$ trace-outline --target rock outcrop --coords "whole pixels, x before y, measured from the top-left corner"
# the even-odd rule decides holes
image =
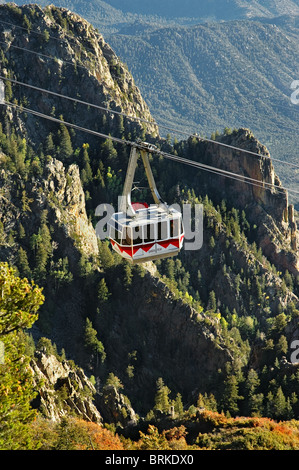
[[[130,403],[127,397],[122,394],[112,385],[105,385],[99,398],[97,401],[97,405],[105,422],[117,424],[123,427],[128,427],[135,426],[138,420],[137,416]]]
[[[153,122],[148,107],[144,101],[131,75],[99,33],[86,20],[66,9],[50,5],[44,9],[34,4],[18,7],[12,4],[0,5],[0,19],[4,22],[0,26],[0,40],[7,44],[5,53],[7,60],[2,61],[0,68],[2,75],[73,98],[132,116],[132,120],[127,120],[126,125],[129,130],[142,129],[143,125],[134,118],[138,117]],[[64,120],[97,131],[117,132],[122,120],[120,115],[107,113],[64,98],[60,99],[47,93],[41,93],[29,88],[24,87],[15,89],[17,101],[26,103],[27,107],[58,118],[62,115]],[[12,110],[14,122],[25,131],[31,142],[37,146],[43,142],[51,129],[47,120],[39,120],[37,133],[36,118],[31,115],[17,114]],[[78,146],[83,144],[86,138],[84,133],[78,133],[75,140]],[[146,132],[157,135],[157,125],[147,125]],[[76,89],[81,91],[77,96],[73,96]]]
[[[64,416],[73,414],[85,420],[98,423],[102,423],[102,417],[93,402],[93,397],[96,393],[95,388],[80,368],[75,368],[66,361],[60,361],[53,355],[48,355],[41,351],[36,351],[34,358],[31,362],[31,368],[33,372],[38,394],[33,402],[33,406],[39,409],[45,417],[54,421],[58,421]]]
[[[51,208],[53,213],[52,217],[53,223],[62,229],[65,237],[74,240],[77,247],[83,253],[89,256],[98,254],[98,247],[96,235],[92,225],[88,220],[85,205],[85,197],[80,178],[79,168],[74,164],[70,165],[67,170],[59,160],[53,159],[46,165],[42,180],[35,186],[34,191],[37,199],[39,194],[41,205],[45,204],[47,207]]]
[[[25,205],[20,203],[20,199],[18,195],[18,185],[22,185],[20,175],[3,170],[0,175],[0,185],[2,190],[0,197],[0,219],[7,233],[13,230],[17,232],[20,222],[24,226],[26,233],[30,234],[33,230],[37,231],[39,226],[42,213],[46,210],[48,222],[53,228],[52,236],[55,250],[59,250],[62,255],[68,257],[70,265],[84,253],[87,257],[98,255],[98,244],[96,235],[92,225],[87,216],[85,205],[85,197],[80,178],[79,170],[76,164],[71,165],[66,169],[60,161],[52,159],[45,167],[42,175],[27,182],[22,195],[29,202],[24,211]],[[6,244],[6,258],[14,262],[18,248],[17,244],[9,244],[2,240],[2,247]]]
[[[218,187],[214,189],[220,196],[229,197],[235,207],[245,210],[249,222],[257,226],[256,241],[270,261],[283,271],[287,270],[295,275],[299,274],[299,257],[298,253],[299,237],[294,216],[294,207],[289,202],[288,192],[284,190],[278,177],[275,172],[272,160],[267,148],[258,141],[248,129],[241,129],[231,134],[221,137],[220,141],[224,144],[252,152],[261,156],[239,151],[227,147],[210,143],[207,147],[205,158],[211,165],[253,180],[251,185],[245,181],[222,178],[217,179]]]

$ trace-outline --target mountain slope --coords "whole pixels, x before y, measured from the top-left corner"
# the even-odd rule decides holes
[[[125,29],[123,34],[112,34],[107,36],[109,42],[117,53],[129,66],[157,122],[167,127],[210,136],[217,128],[220,132],[226,127],[234,128],[243,127],[250,128],[253,132],[269,149],[273,157],[288,161],[297,162],[297,149],[298,107],[291,103],[291,85],[299,68],[299,28],[297,19],[286,18],[267,22],[241,21],[185,27],[153,28],[140,25]],[[277,167],[283,182],[295,188],[297,184],[296,175],[290,169],[282,165]],[[168,132],[161,128],[161,132]]]
[[[143,119],[152,120],[150,113],[132,77],[123,65],[118,64],[118,60],[113,51],[100,34],[84,20],[67,10],[48,9],[44,15],[40,7],[33,8],[25,6],[22,10],[17,7],[5,5],[1,8],[1,23],[0,28],[1,40],[7,43],[6,53],[9,59],[4,59],[1,64],[1,74],[10,78],[12,71],[9,64],[13,64],[14,79],[84,101],[110,108],[116,111],[120,109],[128,115],[137,116],[143,115]],[[95,130],[102,126],[104,120],[110,121],[109,128],[119,125],[120,118],[95,110],[86,113],[86,105],[80,105],[66,99],[54,100],[52,95],[41,94],[29,88],[16,85],[12,87],[11,99],[16,99],[18,103],[26,102],[27,107],[57,117],[68,118],[75,124]],[[36,134],[35,119],[28,115],[26,122],[28,137],[37,146],[49,132],[49,124],[46,120],[39,123],[39,139]],[[24,65],[26,61],[34,63],[35,72],[29,77]],[[131,124],[133,130],[138,124],[133,120]],[[77,89],[78,93],[74,96],[71,89]],[[149,126],[149,131],[155,132],[154,127]],[[81,34],[85,41],[79,40]],[[24,22],[22,15],[27,18]]]
[[[107,2],[100,0],[91,0],[86,7],[86,2],[79,0],[54,0],[54,2],[46,0],[39,0],[37,3],[43,7],[51,4],[70,9],[100,28],[101,32],[117,32],[124,24],[133,23],[137,21],[156,24],[195,24],[204,22],[230,20],[252,18],[271,18],[283,15],[299,15],[299,9],[298,0],[286,0],[282,1],[272,0],[249,1],[245,0],[206,0],[199,2],[195,0],[187,0],[183,3],[177,0],[165,1],[161,2],[157,0],[146,0],[142,2],[131,0],[125,2],[118,0],[108,0]],[[23,4],[21,0],[15,1],[19,5]],[[2,0],[0,3],[9,3]]]
[[[282,1],[272,0],[256,0],[252,1],[234,0],[226,0],[225,2],[221,0],[202,0],[199,2],[195,0],[185,0],[183,3],[177,0],[166,1],[148,0],[141,2],[137,0],[127,0],[125,3],[120,0],[107,0],[107,3],[125,12],[144,14],[148,15],[153,14],[169,18],[190,17],[194,17],[203,19],[207,18],[220,19],[231,19],[262,16],[269,17],[277,16],[283,14],[299,14],[299,4],[298,0],[286,0]]]
[[[58,361],[73,360],[95,385],[98,400],[95,404],[104,420],[124,433],[138,431],[139,424],[158,423],[163,428],[164,420],[185,416],[187,420],[200,419],[198,407],[239,416],[259,415],[279,420],[298,419],[299,414],[297,365],[291,362],[292,343],[298,339],[299,295],[298,274],[298,238],[292,205],[276,174],[268,151],[248,129],[241,129],[216,137],[221,141],[257,153],[254,157],[193,138],[172,143],[157,134],[156,127],[143,125],[86,107],[63,102],[62,98],[35,90],[6,85],[6,98],[14,104],[0,109],[0,261],[8,261],[20,276],[33,280],[42,287],[45,298],[37,320],[29,332],[18,331],[19,341],[24,344],[24,354],[37,358],[46,351],[34,354],[38,344],[51,345],[50,352],[61,351]],[[132,77],[101,36],[85,20],[66,10],[52,6],[43,10],[36,6],[0,6],[0,18],[10,24],[2,28],[1,65],[3,74],[75,97],[80,97],[131,115],[151,118],[148,108],[134,84]],[[122,188],[130,149],[123,141],[147,138],[164,151],[220,167],[257,180],[257,187],[192,168],[153,155],[151,163],[162,198],[169,203],[203,204],[203,249],[195,251],[182,250],[178,257],[140,266],[131,266],[112,251],[107,240],[97,240],[95,228],[98,219],[94,213],[101,202],[115,205]],[[55,402],[55,416],[64,416],[72,398],[87,410],[89,399],[84,401],[84,393],[75,394],[76,386],[70,380],[77,377],[68,366],[65,371],[49,386],[49,407]],[[48,122],[14,107],[18,103],[78,123],[119,138],[120,143],[67,128],[64,123]],[[133,201],[150,201],[147,188],[140,186],[145,174],[138,167]],[[6,388],[0,386],[0,417],[5,421],[5,400]],[[44,55],[37,56],[24,51],[28,46]],[[47,403],[37,400],[40,416]],[[275,183],[276,187],[267,191],[263,183]],[[60,438],[64,436],[66,423],[62,420]],[[49,360],[44,355],[36,370]],[[15,338],[7,335],[6,345]]]

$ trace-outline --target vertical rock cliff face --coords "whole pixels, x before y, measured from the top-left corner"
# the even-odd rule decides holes
[[[225,144],[259,154],[260,157],[244,152],[239,152],[223,146],[211,143],[207,147],[205,158],[212,166],[219,167],[227,171],[255,180],[253,186],[244,182],[221,178],[216,181],[220,184],[215,191],[230,199],[235,207],[245,210],[249,221],[257,226],[256,236],[258,245],[262,248],[263,252],[273,264],[282,269],[287,270],[295,274],[299,274],[299,263],[298,246],[299,238],[294,217],[294,207],[290,204],[287,191],[283,189],[280,181],[275,172],[269,152],[252,134],[248,129],[242,129],[220,139]],[[276,187],[269,186],[274,184]]]
[[[68,240],[75,241],[75,245],[80,251],[88,256],[97,255],[98,251],[97,237],[93,228],[92,224],[88,221],[85,206],[85,196],[80,179],[79,168],[74,164],[70,165],[67,170],[59,160],[53,159],[45,168],[44,174],[44,178],[35,185],[33,191],[36,195],[35,200],[38,200],[38,195],[40,195],[39,203],[44,204],[52,210],[53,217],[53,221],[60,229]]]
[[[71,165],[67,170],[60,161],[52,159],[45,168],[42,176],[26,183],[23,193],[23,202],[19,199],[20,188],[24,187],[19,175],[14,175],[3,170],[0,176],[1,195],[0,200],[0,219],[4,228],[4,233],[1,245],[1,253],[5,248],[6,258],[14,263],[18,247],[17,243],[9,243],[5,235],[12,231],[18,232],[18,228],[20,224],[25,228],[25,232],[29,234],[35,233],[38,229],[43,211],[47,212],[48,223],[52,226],[53,232],[52,236],[55,250],[58,249],[63,256],[68,256],[71,263],[73,258],[78,258],[82,252],[89,256],[96,256],[98,252],[97,238],[92,225],[88,220],[85,207],[85,198],[80,179],[79,170],[76,165]],[[24,200],[28,201],[26,208]]]

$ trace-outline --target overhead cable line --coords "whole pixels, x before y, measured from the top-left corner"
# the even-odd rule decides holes
[[[108,108],[71,97],[42,88],[9,78],[8,77],[0,76],[0,80],[5,80],[15,84],[30,88],[43,93],[47,93],[57,97],[65,99],[98,109],[113,114],[120,115],[129,119],[136,120],[147,124],[152,125],[170,130],[174,132],[178,132],[187,135],[192,138],[193,137],[199,140],[214,144],[228,148],[237,151],[251,155],[259,157],[269,158],[268,156],[262,155],[252,151],[244,149],[239,148],[234,146],[210,139],[203,138],[195,134],[189,134],[162,125],[158,125],[155,121],[149,121],[145,119],[135,116],[131,116],[123,112],[112,110]],[[271,157],[271,160],[278,162],[285,165],[291,166],[295,168],[299,168],[299,165],[291,162],[285,161]]]
[[[270,183],[264,182],[251,178],[247,177],[231,172],[190,160],[155,149],[152,153],[156,154],[164,158],[172,160],[191,166],[196,167],[204,171],[208,171],[227,178],[236,179],[241,182],[262,188],[266,190],[276,189],[279,192],[287,191],[299,195],[299,191],[289,188],[287,188]],[[106,139],[109,139],[120,144],[132,146],[143,149],[142,142],[138,143],[108,135],[71,123],[62,120],[24,107],[5,101],[2,104],[13,107],[19,111],[31,114],[72,128],[81,131]]]

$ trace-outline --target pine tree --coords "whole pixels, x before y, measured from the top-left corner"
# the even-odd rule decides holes
[[[102,153],[103,157],[107,164],[113,167],[116,161],[117,157],[117,152],[113,145],[113,141],[112,143],[111,139],[106,139],[104,143],[103,143],[101,147],[102,149]]]
[[[111,385],[117,389],[115,390],[123,389],[124,387],[122,383],[118,377],[113,373],[109,373],[109,374],[105,383],[106,386],[111,386]]]
[[[60,161],[66,162],[71,157],[73,153],[73,149],[71,140],[70,135],[67,128],[64,124],[61,124],[60,128],[59,137],[59,148],[58,157],[62,160]]]
[[[104,278],[102,278],[99,283],[98,288],[98,299],[100,304],[105,303],[108,299],[110,295],[109,292],[106,282]]]
[[[92,180],[93,175],[90,163],[90,160],[88,152],[89,145],[87,144],[83,144],[83,150],[81,168],[82,166],[81,176],[81,180],[83,185],[88,185]]]
[[[92,322],[87,318],[86,320],[84,334],[84,338],[85,346],[91,350],[92,352],[96,354],[97,358],[100,356],[101,362],[104,362],[106,355],[103,344],[102,343],[97,337],[97,332],[93,327]]]
[[[287,403],[285,396],[281,387],[279,387],[276,393],[273,398],[272,407],[273,408],[272,415],[274,419],[286,419]]]
[[[261,416],[263,412],[263,399],[264,397],[262,393],[256,394],[257,390],[260,384],[260,380],[257,373],[254,369],[250,369],[248,373],[247,379],[245,385],[245,389],[247,398],[245,402],[245,413],[249,416]]]
[[[51,133],[47,136],[45,144],[45,154],[53,157],[55,154],[55,146],[53,141],[53,137]]]
[[[47,263],[49,258],[52,253],[52,249],[51,236],[49,229],[46,224],[47,223],[42,223],[41,227],[39,231],[39,235],[41,240],[36,249],[36,260],[35,273],[38,279],[41,280],[45,278],[47,270]]]
[[[236,416],[239,412],[239,407],[238,402],[244,398],[239,395],[239,387],[237,377],[234,375],[229,375],[224,383],[224,390],[223,394],[222,403],[223,408],[229,412],[232,416]]]
[[[108,245],[105,241],[101,242],[99,239],[99,257],[101,264],[101,266],[105,269],[107,269],[113,266],[114,264],[114,260],[113,255]]]
[[[31,271],[28,260],[26,251],[21,247],[20,247],[18,251],[18,261],[17,261],[19,272],[21,277],[25,277],[30,279],[31,275]]]
[[[169,397],[170,392],[169,388],[165,385],[162,378],[158,378],[157,382],[156,383],[156,389],[157,389],[155,397],[155,406],[154,408],[161,411],[165,413],[168,413],[170,408]]]
[[[209,296],[208,305],[208,309],[213,311],[216,312],[217,308],[216,296],[214,291],[210,291]]]
[[[179,418],[183,416],[184,410],[183,406],[182,397],[180,393],[178,393],[175,399],[174,404],[174,411],[175,413]]]

